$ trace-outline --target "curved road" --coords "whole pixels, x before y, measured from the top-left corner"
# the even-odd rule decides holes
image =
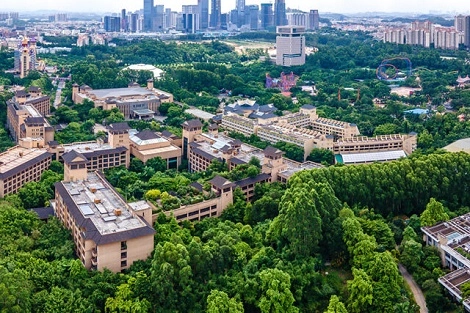
[[[399,270],[402,276],[403,277],[410,288],[414,296],[415,301],[418,305],[420,308],[420,313],[428,313],[428,311],[424,295],[420,288],[409,273],[408,273],[406,269],[402,264],[398,264]]]

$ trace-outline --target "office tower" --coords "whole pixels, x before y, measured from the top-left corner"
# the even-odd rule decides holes
[[[275,0],[275,9],[274,7],[275,13],[275,26],[280,26],[287,25],[286,9],[285,0]]]
[[[128,32],[128,23],[127,18],[126,9],[122,9],[121,14],[121,29],[126,32],[127,30]]]
[[[318,30],[319,28],[319,15],[318,10],[310,10],[309,17],[309,23],[308,28],[311,30]]]
[[[120,17],[110,16],[105,16],[103,20],[104,24],[104,28],[106,32],[120,32],[121,26],[121,19]]]
[[[284,66],[294,66],[301,65],[305,64],[305,38],[303,35],[305,32],[305,27],[301,26],[294,26],[278,26],[277,29],[276,45],[277,49],[276,58],[276,64]]]
[[[55,15],[55,21],[58,22],[67,22],[68,18],[66,13],[59,13]]]
[[[164,16],[165,12],[164,5],[156,5],[154,9],[153,26],[153,31],[162,32],[164,29]]]
[[[211,28],[220,29],[221,23],[221,0],[211,0],[211,7],[210,22],[210,26]]]
[[[265,30],[269,28],[270,27],[274,26],[274,22],[273,7],[271,3],[262,3],[261,6],[261,28]]]
[[[209,24],[209,0],[198,0],[199,16],[200,25],[200,29],[204,30],[208,28]]]
[[[182,30],[186,33],[196,33],[198,29],[199,25],[199,15],[194,13],[183,13],[182,16]]]
[[[236,23],[238,28],[240,28],[242,25],[249,24],[249,22],[247,19],[247,15],[249,20],[249,10],[245,10],[245,0],[237,0],[236,5],[237,17],[237,19]]]
[[[465,18],[464,31],[464,44],[468,49],[470,46],[470,16],[466,16]]]
[[[228,28],[229,19],[229,15],[226,13],[222,14],[221,13],[220,22],[221,20],[220,25],[220,29],[225,30],[229,29]]]
[[[143,31],[149,32],[153,31],[153,27],[154,7],[154,1],[152,0],[144,0],[144,10],[143,14],[144,16],[143,27]]]
[[[139,14],[135,13],[132,13],[130,17],[130,23],[129,27],[130,31],[134,33],[137,32],[138,28]]]
[[[259,6],[257,5],[247,5],[249,6],[245,6],[245,20],[244,24],[249,26],[250,30],[256,30],[258,29],[259,19]]]

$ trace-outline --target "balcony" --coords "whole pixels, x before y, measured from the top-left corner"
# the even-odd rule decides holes
[[[93,267],[96,267],[97,265],[97,259],[98,258],[95,257],[91,258],[91,263]]]
[[[92,257],[95,258],[97,257],[97,248],[96,247],[91,250],[92,254]]]

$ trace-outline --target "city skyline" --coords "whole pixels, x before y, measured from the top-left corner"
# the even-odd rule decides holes
[[[428,13],[432,11],[466,13],[469,9],[462,8],[462,0],[448,0],[444,2],[440,0],[428,0],[424,6],[422,1],[412,0],[386,0],[382,1],[360,0],[351,1],[343,0],[319,0],[314,3],[306,2],[302,0],[286,0],[286,8],[299,9],[305,11],[312,9],[317,9],[321,12],[348,13],[371,12],[391,12]],[[98,2],[91,0],[83,0],[79,2],[70,0],[63,0],[59,2],[55,0],[45,0],[40,2],[31,0],[23,0],[20,2],[12,2],[4,6],[0,11],[9,11],[30,12],[38,10],[51,10],[67,12],[92,12],[96,13],[113,12],[118,12],[125,7],[129,12],[143,9],[143,0],[102,0]],[[174,0],[170,2],[155,0],[155,5],[162,5],[175,11],[180,11],[183,4],[197,4],[197,0]],[[222,12],[225,13],[236,7],[236,0],[224,0],[222,3]],[[260,0],[247,0],[246,5],[266,3],[274,3],[274,0],[270,1]]]

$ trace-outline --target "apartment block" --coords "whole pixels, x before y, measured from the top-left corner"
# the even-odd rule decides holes
[[[18,146],[16,146],[0,154],[0,197],[10,194],[15,193],[25,184],[32,181],[39,181],[43,172],[48,169],[52,160],[52,156],[44,149],[28,149]]]
[[[171,94],[154,88],[153,84],[153,80],[149,80],[147,84],[147,88],[143,88],[134,83],[129,85],[128,88],[124,88],[104,89],[94,90],[88,86],[84,85],[80,86],[76,84],[73,85],[72,97],[73,103],[81,103],[86,99],[93,101],[95,103],[95,107],[99,107],[105,110],[110,110],[114,108],[118,108],[120,112],[124,115],[126,119],[141,119],[150,118],[159,113],[158,109],[161,103],[173,102],[173,95]]]
[[[146,260],[154,249],[154,230],[151,226],[152,216],[151,207],[139,204],[127,204],[99,171],[88,172],[87,167],[88,159],[74,150],[64,158],[64,181],[55,184],[55,200],[52,204],[56,215],[66,228],[71,230],[75,246],[76,254],[87,269],[98,270],[108,269],[114,272],[119,272],[128,268],[137,260]]]

